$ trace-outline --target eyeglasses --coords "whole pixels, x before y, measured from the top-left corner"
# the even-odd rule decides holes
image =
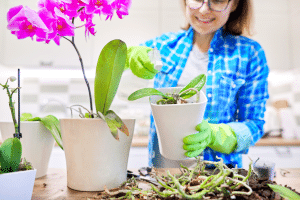
[[[232,0],[207,0],[210,10],[219,12],[224,10],[228,7],[229,3]],[[198,9],[202,7],[206,1],[204,0],[186,0],[188,6],[192,9]]]

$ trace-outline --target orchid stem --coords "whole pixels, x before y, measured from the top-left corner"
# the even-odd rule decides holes
[[[13,90],[11,94],[10,95],[9,89],[10,88],[6,87],[7,93],[9,97],[9,105],[12,116],[13,121],[15,130],[15,133],[18,133],[18,125],[17,121],[15,117],[15,113],[14,102],[12,100],[12,96],[14,92]]]
[[[93,108],[92,99],[91,92],[90,88],[89,83],[86,77],[84,68],[82,59],[80,54],[74,42],[74,36],[72,36],[72,40],[69,39],[63,36],[63,38],[67,40],[72,44],[76,51],[78,55],[80,63],[81,63],[81,67],[85,82],[87,86],[88,90],[90,103],[90,108],[92,114],[93,112]],[[93,118],[93,114],[91,117]]]

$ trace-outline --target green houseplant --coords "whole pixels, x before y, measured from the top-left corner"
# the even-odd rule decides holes
[[[92,191],[103,190],[105,185],[108,188],[117,187],[125,181],[127,177],[127,167],[129,152],[133,135],[135,119],[120,119],[116,113],[109,109],[117,90],[122,73],[126,65],[127,48],[124,42],[120,40],[113,40],[106,45],[101,51],[97,65],[95,81],[95,100],[97,113],[93,113],[86,109],[86,114],[80,114],[86,118],[78,119],[60,119],[61,125],[63,141],[67,164],[67,168],[68,186],[76,190],[87,191]],[[118,134],[119,130],[126,134]],[[128,66],[132,67],[129,60]],[[76,165],[77,161],[80,165]]]
[[[99,57],[96,70],[94,95],[96,108],[96,112],[93,111],[93,101],[88,81],[85,75],[83,61],[79,52],[75,44],[74,36],[76,28],[85,27],[86,37],[90,34],[95,35],[94,25],[92,21],[94,14],[105,15],[107,19],[111,19],[115,11],[120,19],[124,15],[128,15],[128,10],[131,4],[131,0],[114,0],[110,1],[102,0],[93,1],[83,0],[79,1],[75,0],[41,0],[37,3],[40,11],[36,12],[27,7],[19,6],[10,9],[8,13],[8,27],[12,34],[16,35],[20,39],[28,37],[35,37],[36,41],[48,43],[52,41],[59,45],[61,38],[68,40],[75,49],[79,59],[84,79],[88,88],[90,105],[90,109],[75,105],[71,106],[71,111],[78,111],[81,119],[60,119],[61,131],[63,143],[67,164],[67,170],[68,186],[74,189],[84,191],[90,191],[103,190],[104,186],[111,188],[117,186],[126,180],[128,156],[133,133],[134,123],[134,119],[123,120],[115,112],[109,109],[112,102],[115,96],[122,74],[125,69],[130,68],[134,74],[141,78],[150,79],[158,72],[148,56],[152,49],[145,47],[131,47],[127,48],[126,44],[120,40],[114,40],[110,42],[103,48]],[[76,18],[80,19],[84,24],[76,27],[74,24]],[[124,132],[126,134],[119,134],[118,131]],[[71,39],[66,37],[71,36]]]
[[[152,88],[143,88],[132,93],[128,98],[128,100],[133,101],[145,97],[150,96],[150,104],[157,132],[160,152],[164,157],[173,160],[183,160],[187,159],[184,149],[178,147],[183,146],[182,141],[185,136],[195,133],[195,125],[199,124],[202,121],[206,107],[207,99],[205,95],[201,90],[206,81],[206,77],[204,74],[200,74],[192,80],[184,87],[178,87],[160,88],[156,89]],[[164,167],[163,163],[160,167]]]
[[[59,129],[59,120],[55,117],[51,115],[41,118],[34,118],[30,117],[29,119],[24,118],[25,114],[22,114],[20,119],[21,127],[21,131],[24,136],[21,142],[22,142],[23,156],[30,160],[32,164],[35,168],[37,170],[36,177],[37,178],[47,175],[49,161],[54,144],[55,140],[61,147],[61,137]],[[8,121],[0,121],[0,127],[2,139],[7,139],[11,137],[11,133],[14,129],[13,123]],[[27,117],[32,115],[27,115]]]
[[[53,146],[54,146],[54,139],[57,143],[62,148],[61,136],[59,128],[59,122],[57,118],[51,115],[41,118],[34,118],[29,114],[23,113],[20,117],[20,123],[22,126],[21,132],[25,137],[21,140],[22,146],[22,155],[27,158],[36,169],[36,178],[38,178],[46,175],[48,169],[48,165]],[[16,119],[13,113],[15,113],[13,99],[12,101],[13,92],[8,83],[10,79],[7,79],[6,83],[1,85],[8,95],[9,105],[12,115],[12,121],[0,121],[0,127],[1,135],[4,140],[11,138],[11,132],[17,132],[17,126],[20,126],[16,123]]]
[[[9,81],[13,82],[17,79],[15,77],[11,77],[7,79],[6,84],[0,84],[7,93],[9,98],[9,105],[13,121],[14,130],[10,133],[13,134],[13,138],[8,138],[1,144],[0,149],[0,186],[1,190],[0,195],[0,199],[8,200],[27,199],[31,199],[35,178],[37,170],[32,167],[30,163],[28,163],[24,157],[22,160],[22,144],[20,140],[22,136],[20,132],[20,120],[17,121],[15,114],[15,109],[13,99],[12,101],[13,95],[20,88],[10,88],[8,84]]]

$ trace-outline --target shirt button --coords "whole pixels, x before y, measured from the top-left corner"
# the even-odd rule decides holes
[[[211,74],[211,70],[210,71],[209,69],[208,74]]]
[[[232,88],[235,88],[237,86],[234,84],[232,84]]]
[[[214,51],[211,47],[209,51],[212,52]]]
[[[210,92],[207,96],[210,98],[212,95]]]

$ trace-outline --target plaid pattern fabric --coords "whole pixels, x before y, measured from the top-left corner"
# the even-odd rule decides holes
[[[207,74],[206,93],[208,100],[204,117],[210,123],[223,123],[227,124],[233,129],[236,134],[238,142],[236,150],[232,153],[228,155],[217,152],[207,147],[203,153],[205,160],[217,161],[217,156],[223,159],[225,163],[234,166],[242,167],[242,154],[247,153],[250,146],[255,144],[263,135],[264,115],[266,102],[269,97],[267,79],[269,71],[264,51],[258,43],[248,38],[241,36],[234,36],[229,34],[225,34],[221,27],[215,34],[212,40],[210,49],[208,50],[209,58]],[[156,76],[154,82],[154,88],[169,87],[176,87],[178,81],[185,66],[187,59],[192,48],[193,36],[194,33],[192,27],[188,31],[182,30],[176,33],[167,33],[146,42],[142,45],[158,49],[161,54],[163,66],[160,72]],[[149,137],[149,166],[156,166],[160,156],[154,120],[152,114],[150,117],[151,121]]]

